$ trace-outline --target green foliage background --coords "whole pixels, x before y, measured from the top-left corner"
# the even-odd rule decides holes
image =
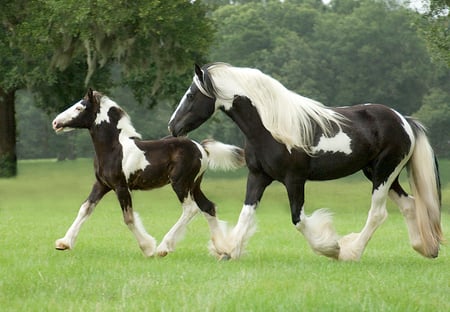
[[[225,61],[237,66],[256,67],[278,79],[293,91],[320,101],[329,106],[338,106],[372,102],[385,104],[398,110],[403,114],[416,116],[428,127],[430,138],[439,157],[450,157],[450,117],[448,113],[450,109],[450,68],[427,49],[427,43],[422,36],[430,23],[424,16],[407,8],[395,1],[371,1],[333,0],[328,6],[314,0],[268,1],[242,1],[230,3],[226,1],[204,1],[209,9],[207,15],[215,32],[214,37],[183,37],[188,34],[200,30],[192,25],[177,36],[182,39],[176,49],[182,49],[184,39],[199,48],[204,56],[189,55],[199,63]],[[164,67],[171,60],[161,60],[158,74],[150,63],[141,62],[146,59],[138,56],[139,63],[97,67],[90,85],[110,96],[130,114],[137,130],[146,138],[155,139],[167,135],[167,122],[177,103],[191,82],[193,67],[185,64],[180,74],[164,76]],[[55,87],[42,87],[39,93],[18,94],[17,118],[19,125],[18,153],[20,158],[50,157],[69,158],[92,155],[89,139],[84,132],[56,137],[50,129],[50,122],[57,112],[75,102],[84,95],[83,85],[87,69],[81,55],[62,72],[58,72],[58,80],[71,92],[70,97],[65,91],[55,98]],[[101,38],[110,40],[109,44],[99,50],[97,58],[119,59],[116,53],[147,53],[153,63],[155,56],[150,47],[139,47],[145,43],[144,33],[153,34],[151,19],[165,19],[163,7],[159,17],[147,10],[141,12],[135,5],[114,13],[118,17],[116,25],[110,21],[112,17],[96,21],[102,32],[95,37],[83,24],[88,18],[82,14],[67,26],[70,31],[72,23],[83,26],[80,32],[94,43]],[[190,135],[197,140],[211,137],[231,143],[243,145],[243,137],[232,123],[220,114]],[[130,52],[124,45],[128,34],[120,26],[133,20],[133,12],[149,19],[137,26],[143,29],[134,37],[140,44]],[[179,32],[187,21],[182,19],[165,31]],[[34,106],[45,107],[47,116],[35,110]],[[172,53],[180,60],[187,51]],[[54,12],[65,7],[55,3]],[[98,5],[113,6],[99,1]],[[107,50],[112,45],[119,50]],[[165,52],[158,51],[157,56]],[[85,14],[93,14],[92,10]]]

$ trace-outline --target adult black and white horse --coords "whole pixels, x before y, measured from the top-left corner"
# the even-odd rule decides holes
[[[168,138],[150,141],[142,141],[133,126],[127,113],[108,97],[90,89],[84,98],[57,116],[53,122],[53,127],[56,132],[67,131],[77,128],[89,129],[95,150],[95,169],[96,181],[88,198],[82,205],[76,218],[64,237],[56,241],[56,250],[72,249],[81,226],[88,218],[102,197],[111,190],[115,191],[121,206],[125,223],[135,236],[141,249],[146,256],[152,256],[156,253],[161,257],[174,250],[176,242],[180,239],[189,221],[201,210],[206,218],[210,227],[212,241],[222,240],[219,221],[216,216],[215,205],[207,199],[200,188],[203,175],[208,167],[226,170],[242,167],[245,163],[242,149],[212,140],[205,140],[200,144],[186,138]],[[156,249],[156,239],[147,233],[137,213],[133,212],[131,194],[132,190],[147,190],[161,187],[170,183],[182,206],[183,212],[180,218],[167,234]]]
[[[436,159],[421,124],[383,105],[371,104],[332,108],[290,91],[277,81],[256,69],[235,67],[222,63],[214,63],[201,68],[196,66],[193,81],[169,121],[169,129],[174,136],[181,136],[198,127],[219,109],[231,118],[243,132],[247,140],[245,151],[246,160],[249,171],[245,201],[237,224],[227,235],[226,244],[214,246],[219,257],[238,258],[255,227],[255,211],[265,189],[272,181],[277,180],[285,185],[289,199],[293,224],[303,234],[315,253],[342,260],[359,260],[374,232],[387,217],[386,200],[388,196],[398,205],[407,223],[410,241],[414,249],[426,257],[437,257],[442,239],[440,220],[440,183]],[[330,214],[321,208],[308,217],[304,211],[304,185],[307,180],[329,180],[346,176],[360,170],[372,181],[372,201],[366,224],[359,233],[352,233],[341,238],[334,231]],[[409,180],[414,197],[408,195],[399,183],[398,177],[404,166],[410,172]]]

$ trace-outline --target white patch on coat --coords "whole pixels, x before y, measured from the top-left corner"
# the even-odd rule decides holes
[[[102,122],[106,122],[108,123],[110,122],[109,118],[108,113],[111,107],[119,107],[117,104],[106,96],[103,96],[101,99],[100,106],[100,110],[95,120],[95,124],[98,125],[102,123]]]
[[[403,115],[402,115],[398,112],[395,110],[391,108],[392,111],[401,119],[403,128],[408,135],[410,139],[411,143],[411,151],[413,150],[415,142],[415,138],[414,133],[410,125]]]
[[[195,180],[203,173],[205,172],[208,167],[208,163],[209,163],[208,159],[208,155],[206,151],[201,144],[193,140],[191,140],[197,147],[201,153],[201,158],[199,159],[201,164],[201,167],[195,178]]]
[[[321,151],[326,152],[330,152],[335,153],[340,152],[348,155],[352,153],[351,144],[351,139],[347,134],[342,131],[341,130],[338,134],[333,137],[327,137],[322,135],[317,145],[312,148],[313,153],[317,153]]]
[[[130,175],[139,170],[143,170],[150,164],[145,156],[145,152],[138,148],[135,143],[134,138],[140,138],[140,136],[135,130],[130,121],[128,116],[124,115],[118,122],[117,127],[120,131],[119,137],[119,141],[122,146],[123,155],[122,162],[122,169],[128,182]]]

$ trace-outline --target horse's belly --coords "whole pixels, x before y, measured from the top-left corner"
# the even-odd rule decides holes
[[[310,180],[329,180],[341,178],[352,174],[366,167],[369,161],[365,156],[355,157],[355,155],[349,156],[342,153],[327,153],[317,157],[312,157],[310,164],[308,178]]]

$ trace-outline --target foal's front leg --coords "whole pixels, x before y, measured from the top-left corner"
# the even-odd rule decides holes
[[[110,188],[109,188],[97,181],[93,186],[90,194],[85,202],[81,206],[77,216],[73,223],[68,230],[63,238],[56,240],[55,245],[55,249],[62,250],[73,249],[78,234],[80,229],[83,224],[89,217],[97,204],[106,193],[110,191]]]
[[[156,239],[147,233],[143,225],[139,216],[136,212],[133,212],[132,204],[131,195],[127,187],[120,187],[116,189],[116,193],[120,203],[122,210],[125,224],[127,225],[130,230],[135,236],[141,249],[145,256],[149,257],[155,255],[156,245]]]

